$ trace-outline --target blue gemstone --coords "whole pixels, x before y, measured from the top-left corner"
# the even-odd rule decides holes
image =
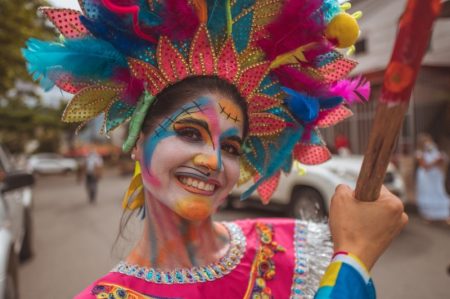
[[[152,270],[150,270],[147,275],[147,279],[152,280],[153,279],[154,271]]]
[[[183,275],[179,272],[177,271],[175,275],[178,282],[184,282],[184,280]]]
[[[298,295],[299,295],[303,294],[302,290],[298,289],[294,289],[294,292]]]
[[[296,272],[299,274],[304,274],[304,270],[302,269],[296,269]]]
[[[301,284],[304,283],[304,280],[300,278],[296,278],[295,281],[297,284]]]
[[[161,282],[161,277],[160,273],[156,273],[155,277],[155,281],[157,282]]]

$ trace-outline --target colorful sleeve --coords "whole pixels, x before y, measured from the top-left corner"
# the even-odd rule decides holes
[[[376,299],[376,294],[373,282],[364,264],[355,256],[349,253],[344,252],[340,252],[335,254],[321,281],[319,289],[315,296],[315,299]]]

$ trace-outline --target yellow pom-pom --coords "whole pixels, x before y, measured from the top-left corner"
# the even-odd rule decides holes
[[[353,45],[356,41],[359,35],[359,27],[357,22],[355,18],[351,15],[347,13],[340,13],[333,18],[328,25],[325,31],[325,36],[331,41],[335,43],[338,48],[347,48]]]

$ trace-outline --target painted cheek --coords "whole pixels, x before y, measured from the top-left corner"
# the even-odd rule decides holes
[[[141,162],[141,168],[146,171],[142,171],[143,179],[150,183],[153,187],[159,187],[161,183],[157,177],[152,174],[151,167],[151,163],[153,156],[155,150],[157,146],[162,140],[176,134],[173,130],[166,130],[168,131],[161,132],[157,134],[152,134],[147,140],[144,145],[144,155],[143,159],[144,161],[143,166]]]
[[[184,218],[192,221],[196,221],[203,220],[210,216],[212,212],[212,208],[211,201],[207,197],[199,196],[188,196],[181,199],[176,203],[175,208],[175,212]]]

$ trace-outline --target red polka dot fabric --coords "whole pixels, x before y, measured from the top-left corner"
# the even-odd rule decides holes
[[[81,23],[79,18],[81,14],[78,11],[70,9],[46,8],[41,8],[40,10],[54,25],[59,31],[63,35],[67,38],[77,38],[82,37],[87,35],[88,33],[87,29]]]

